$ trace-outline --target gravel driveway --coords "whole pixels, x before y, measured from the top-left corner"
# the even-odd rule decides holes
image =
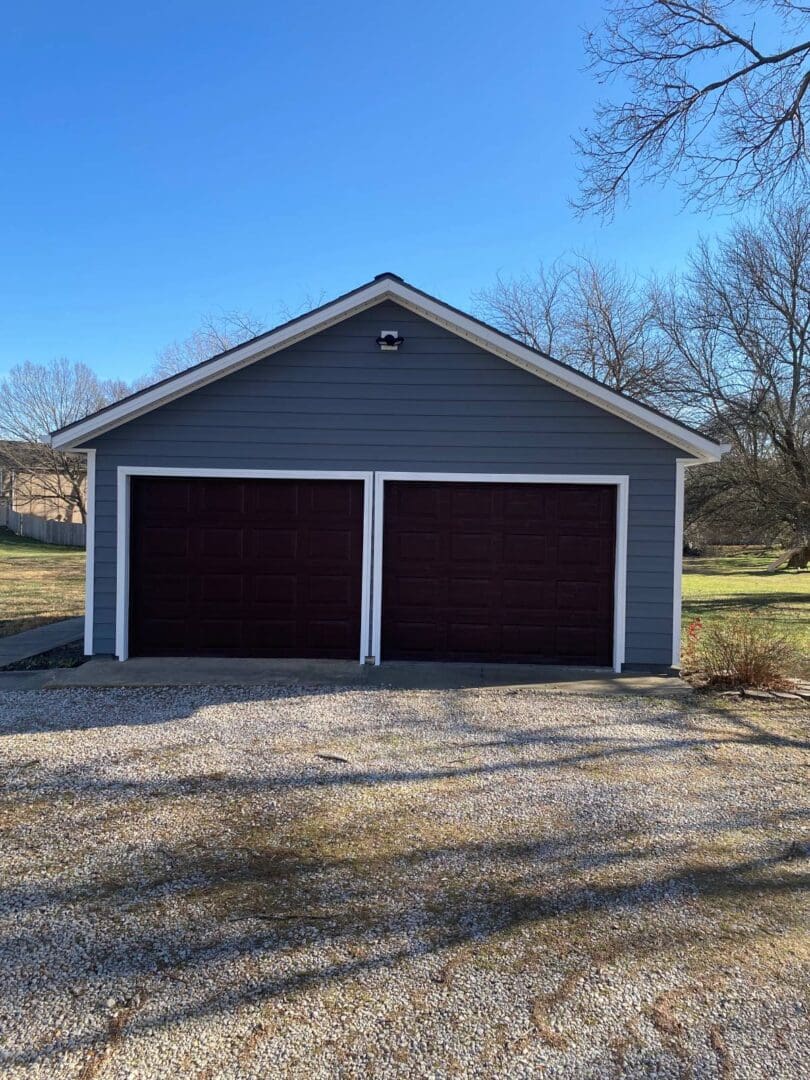
[[[723,700],[679,703],[508,690],[418,691],[253,688],[19,692],[0,699],[0,1072],[9,1077],[501,1077],[804,1077],[809,1059],[807,912],[807,709]]]

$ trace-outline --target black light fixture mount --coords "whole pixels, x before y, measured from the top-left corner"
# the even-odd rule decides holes
[[[377,338],[376,343],[382,351],[397,351],[400,345],[404,342],[404,338],[398,335],[397,330],[383,330]]]

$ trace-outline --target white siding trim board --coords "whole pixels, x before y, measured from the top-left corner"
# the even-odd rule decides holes
[[[96,483],[96,449],[87,449],[86,454],[86,484],[85,575],[84,650],[84,654],[90,657],[93,653],[94,627],[95,561],[95,541],[96,519],[95,509]]]
[[[679,668],[681,663],[681,644],[683,553],[684,512],[685,500],[685,469],[701,463],[690,459],[679,459],[675,463],[675,502],[674,525],[673,576],[673,623],[672,668]]]

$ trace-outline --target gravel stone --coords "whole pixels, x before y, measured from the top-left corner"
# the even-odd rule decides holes
[[[0,703],[0,1072],[5,1077],[151,1078],[486,1078],[800,1078],[810,1060],[808,910],[806,771],[809,709],[799,702],[699,697],[676,701],[501,689],[429,691],[290,686],[4,692]]]

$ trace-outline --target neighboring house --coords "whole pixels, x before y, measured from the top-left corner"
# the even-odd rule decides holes
[[[74,499],[68,497],[68,484],[56,473],[43,464],[43,446],[0,439],[0,497],[12,511],[34,515],[45,519],[80,523],[83,519]],[[86,490],[83,482],[80,490]]]
[[[95,654],[329,657],[378,662],[392,659],[533,662],[605,666],[620,670],[667,670],[678,663],[684,467],[718,459],[725,448],[648,407],[638,404],[386,273],[324,306],[54,433],[53,446],[87,451],[90,484],[87,651]]]

